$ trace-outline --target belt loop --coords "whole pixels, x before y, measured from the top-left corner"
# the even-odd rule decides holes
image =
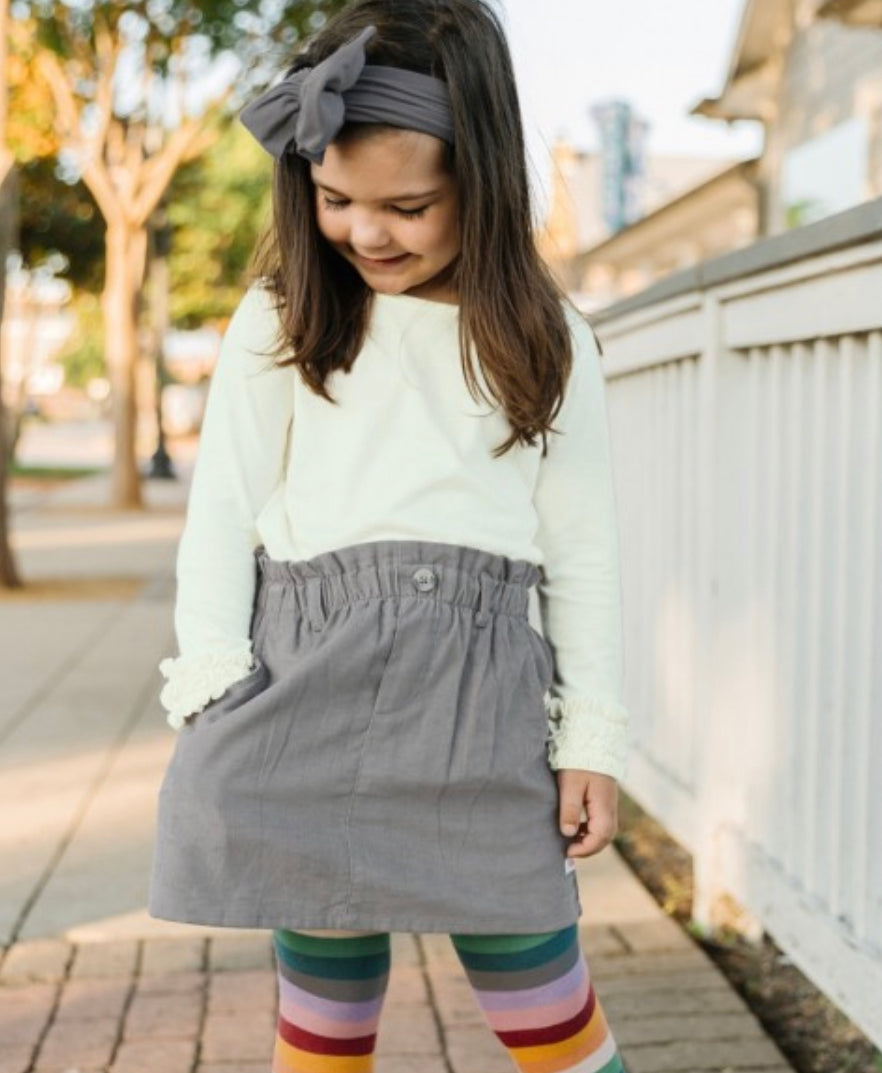
[[[476,626],[483,627],[489,623],[492,604],[492,591],[496,580],[489,574],[483,571],[480,576],[480,589],[479,606],[474,620]]]
[[[316,632],[322,630],[325,622],[325,615],[322,600],[321,587],[322,579],[321,575],[308,578],[305,583],[307,612],[312,630]]]

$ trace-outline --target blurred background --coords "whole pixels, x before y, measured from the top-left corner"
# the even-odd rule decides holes
[[[499,0],[518,74],[534,187],[537,242],[553,273],[597,330],[604,352],[621,532],[628,704],[636,726],[621,850],[672,915],[694,931],[766,1018],[799,1073],[868,1073],[882,1065],[882,510],[882,0],[617,0]],[[52,562],[59,581],[69,560],[35,528],[46,495],[91,475],[89,504],[129,518],[167,504],[179,525],[211,373],[257,235],[268,219],[270,160],[234,118],[240,106],[281,72],[293,47],[343,2],[100,3],[0,0],[0,384],[0,588],[26,592]],[[103,551],[68,568],[95,581]],[[158,559],[168,581],[176,528]],[[0,730],[28,725],[24,706]]]

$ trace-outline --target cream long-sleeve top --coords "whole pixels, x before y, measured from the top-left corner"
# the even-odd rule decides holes
[[[310,391],[293,365],[278,367],[269,354],[277,336],[278,318],[268,291],[256,283],[243,295],[224,336],[208,395],[183,532],[177,549],[174,626],[180,654],[159,663],[166,681],[159,696],[175,729],[252,669],[250,618],[256,582],[253,551],[261,543],[273,559],[300,560],[353,543],[386,539],[420,539],[465,545],[536,563],[542,576],[537,588],[542,630],[554,653],[554,679],[544,701],[549,721],[548,758],[551,769],[578,768],[623,777],[627,756],[628,712],[622,701],[623,649],[619,552],[604,383],[594,332],[573,308],[565,308],[574,344],[574,363],[545,457],[541,457],[541,436],[533,447],[517,444],[497,459],[490,453],[511,431],[501,406],[471,396],[461,371],[457,306],[404,295],[376,294],[367,337],[350,372],[334,371],[326,382],[337,406]]]

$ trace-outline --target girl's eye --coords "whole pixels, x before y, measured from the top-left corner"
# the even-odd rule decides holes
[[[408,209],[392,206],[392,211],[401,216],[410,219],[415,219],[423,216],[426,212],[429,206],[428,205],[413,209]],[[349,205],[349,201],[345,199],[333,199],[323,194],[323,207],[331,211],[339,211],[344,209]]]

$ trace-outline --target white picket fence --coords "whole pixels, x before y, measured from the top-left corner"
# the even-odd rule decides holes
[[[626,700],[633,717],[633,744],[626,788],[695,855],[696,919],[707,923],[720,891],[731,893],[791,957],[878,1045],[882,1046],[882,200],[714,261],[591,316],[603,346],[619,516],[624,599]]]

